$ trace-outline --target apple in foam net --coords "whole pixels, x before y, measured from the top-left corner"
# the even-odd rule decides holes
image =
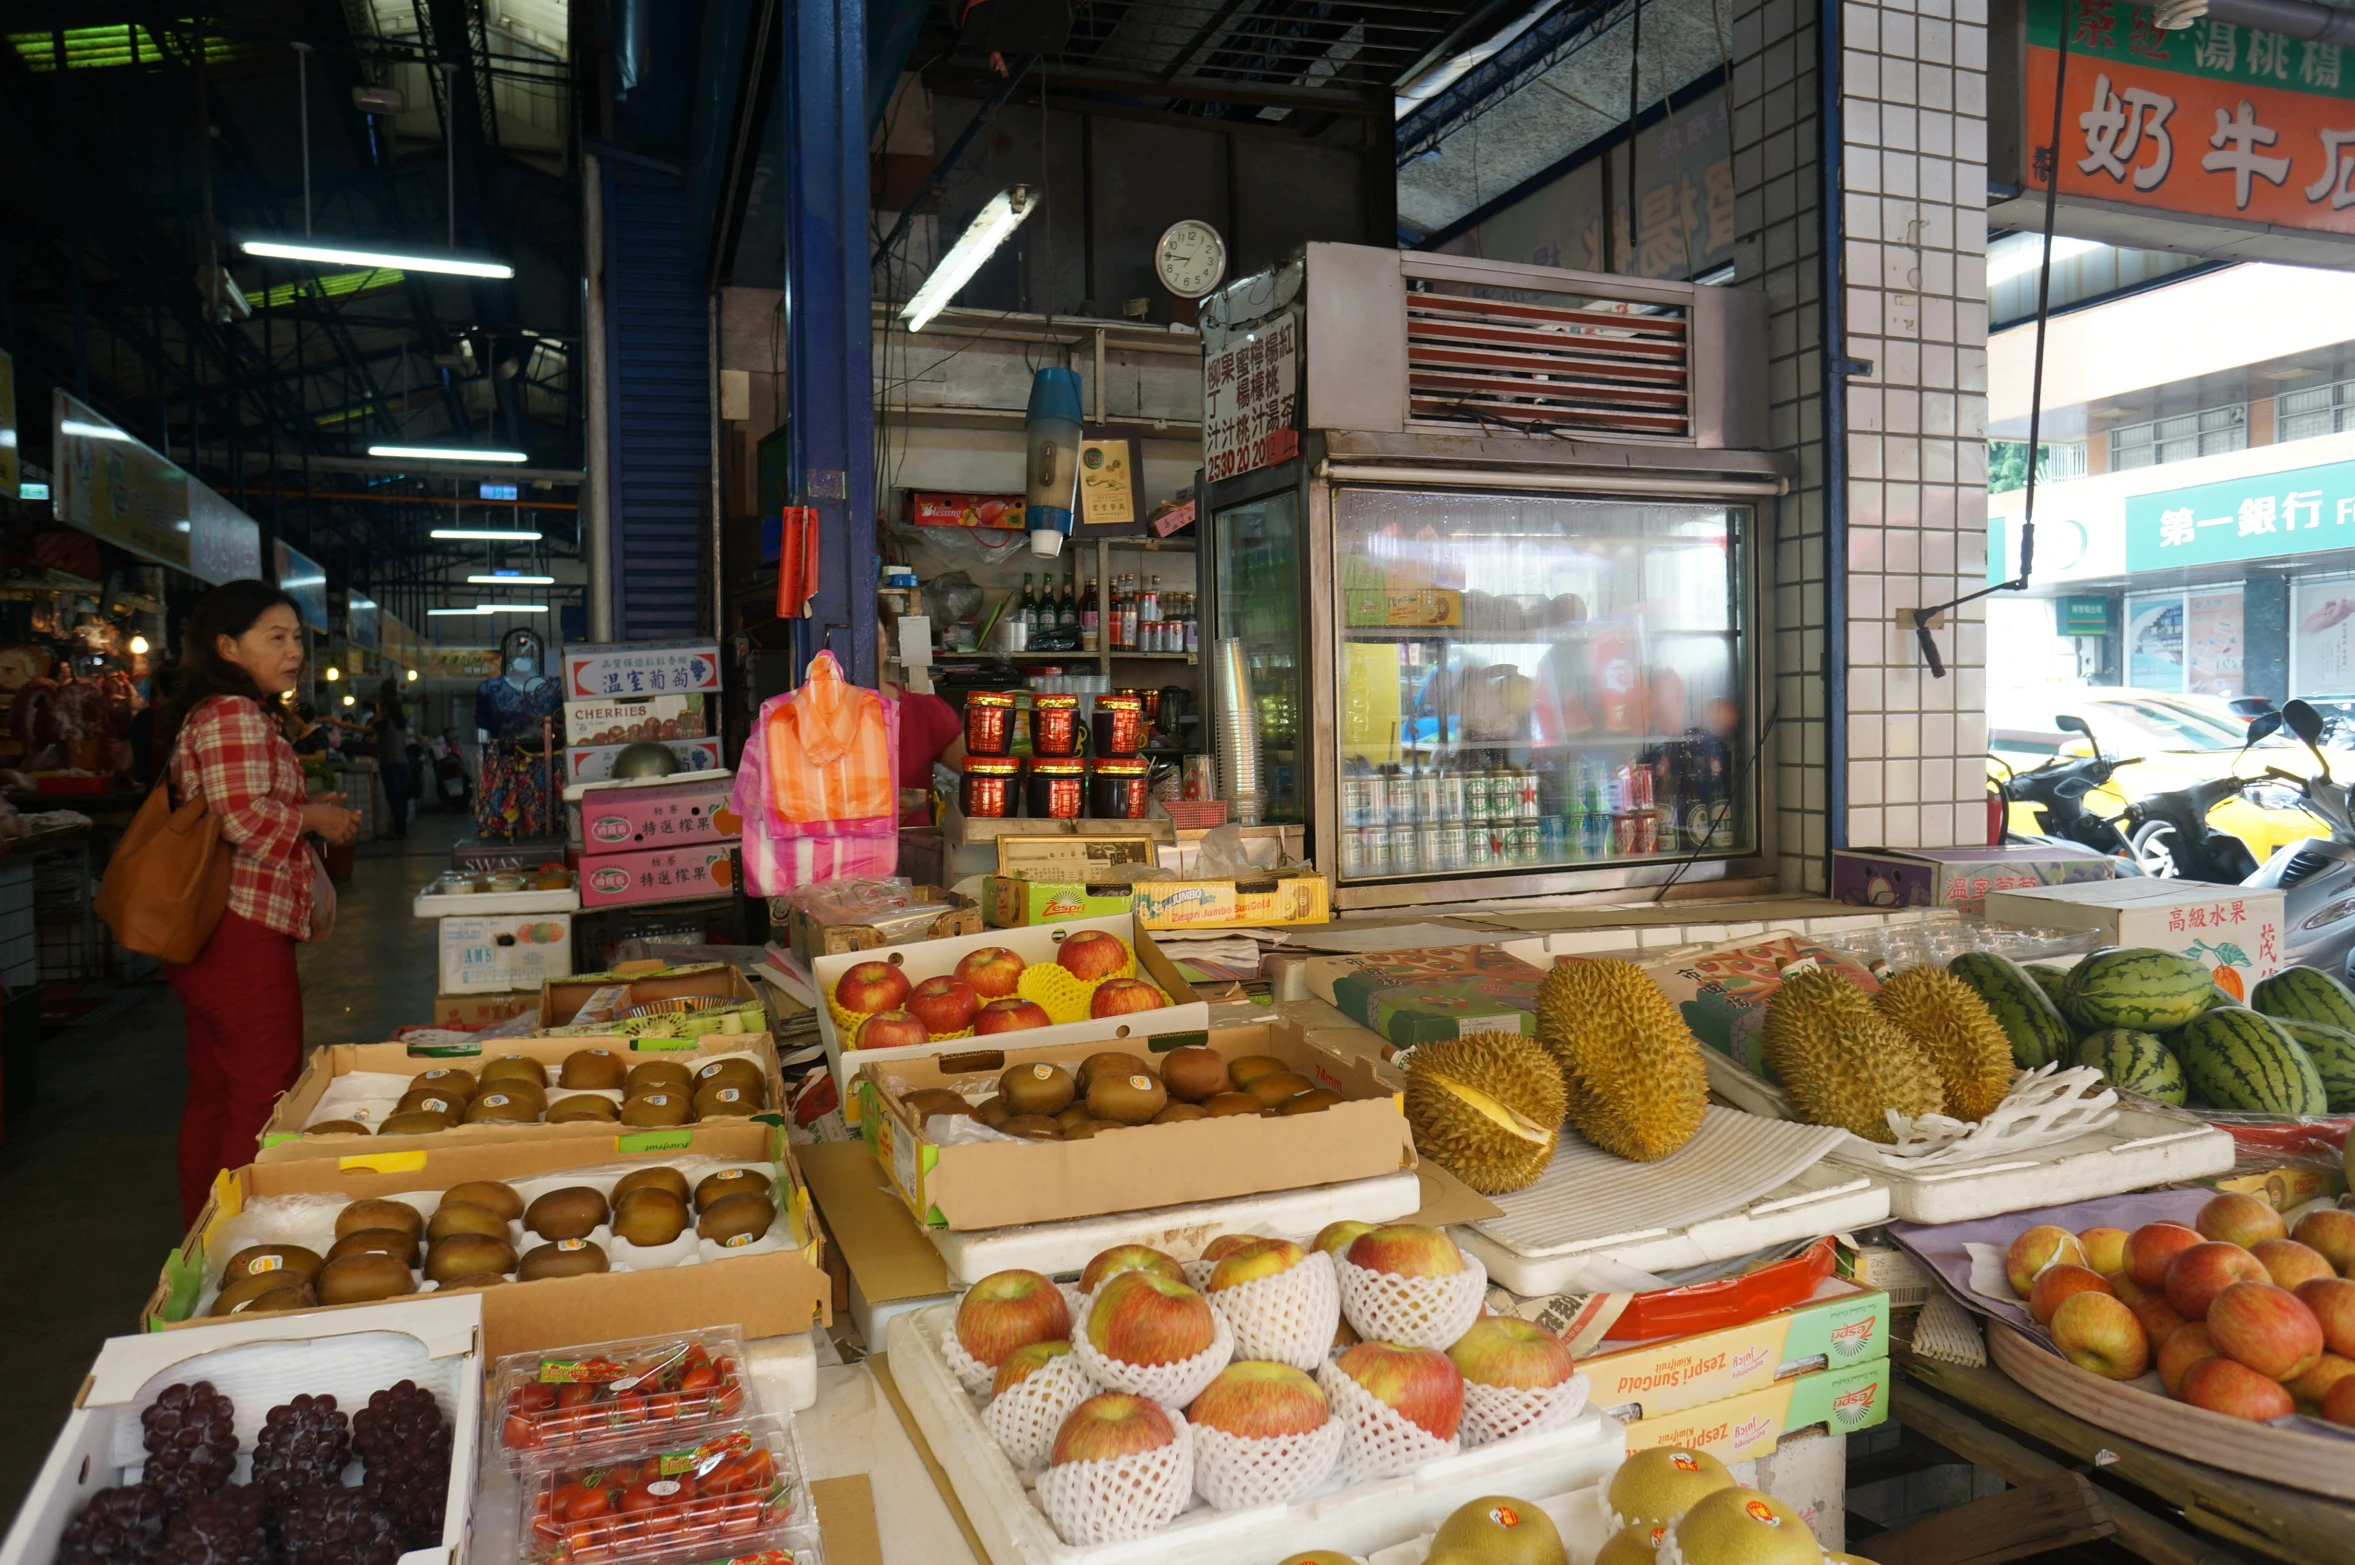
[[[2228,1287],[2245,1282],[2270,1283],[2270,1274],[2252,1254],[2237,1245],[2211,1240],[2182,1251],[2169,1266],[2164,1290],[2169,1303],[2187,1320],[2205,1320],[2212,1301]]]
[[[1176,1431],[1163,1409],[1149,1398],[1121,1393],[1104,1393],[1081,1402],[1066,1416],[1051,1447],[1050,1464],[1055,1466],[1084,1461],[1104,1461],[1161,1449],[1175,1442]]]
[[[2206,1239],[2231,1243],[2250,1249],[2263,1240],[2287,1237],[2287,1226],[2279,1211],[2264,1199],[2244,1193],[2229,1192],[2215,1196],[2205,1203],[2196,1216],[2193,1227]]]
[[[2164,1286],[2167,1270],[2176,1256],[2202,1242],[2201,1234],[2186,1225],[2168,1222],[2143,1225],[2130,1234],[2126,1249],[2127,1271],[2139,1288],[2158,1289]]]
[[[944,975],[926,979],[914,989],[905,1005],[906,1010],[919,1018],[934,1035],[944,1035],[969,1029],[981,1003],[978,993],[967,982],[953,976]]]
[[[1051,1018],[1041,1006],[1027,999],[1008,998],[993,1000],[982,1006],[973,1019],[976,1034],[985,1035],[1042,1028],[1052,1025]]]
[[[2131,1380],[2148,1370],[2151,1355],[2148,1337],[2130,1308],[2106,1292],[2080,1291],[2062,1300],[2050,1323],[2055,1343],[2070,1362],[2093,1373],[2115,1380]]]
[[[1091,1017],[1097,1019],[1152,1010],[1164,1007],[1167,999],[1154,985],[1136,978],[1114,978],[1098,986],[1090,1000]]]
[[[1170,1280],[1183,1283],[1185,1279],[1183,1268],[1175,1259],[1156,1249],[1142,1244],[1123,1244],[1106,1249],[1092,1258],[1083,1270],[1079,1284],[1082,1293],[1092,1293],[1109,1277],[1122,1271],[1137,1270],[1152,1271]]]
[[[2115,1296],[2115,1291],[2107,1281],[2088,1267],[2064,1263],[2050,1267],[2036,1278],[2027,1301],[2030,1315],[2040,1325],[2050,1325],[2058,1309],[2064,1301],[2078,1293],[2090,1291]]]
[[[1314,1238],[1312,1248],[1323,1253],[1338,1256],[1346,1252],[1347,1248],[1358,1236],[1371,1231],[1377,1225],[1355,1220],[1337,1220],[1323,1227]]]
[[[960,1302],[955,1325],[959,1343],[972,1358],[994,1369],[1016,1350],[1033,1342],[1069,1338],[1070,1316],[1062,1294],[1049,1279],[1033,1271],[1014,1269],[991,1274],[977,1281]]]
[[[2181,1381],[2195,1363],[2218,1355],[2203,1323],[2194,1322],[2186,1324],[2170,1335],[2160,1347],[2156,1357],[2156,1367],[2163,1384],[2171,1395],[2180,1396]]]
[[[1207,1300],[1192,1288],[1149,1271],[1126,1271],[1113,1276],[1092,1296],[1086,1324],[1087,1339],[1098,1352],[1112,1361],[1139,1366],[1182,1363],[1195,1358],[1213,1346],[1215,1322]]]
[[[2178,1395],[2181,1400],[2210,1411],[2262,1423],[2295,1411],[2293,1398],[2278,1382],[2227,1357],[2219,1356],[2199,1360],[2183,1374]]]
[[[2346,1357],[2355,1358],[2355,1282],[2343,1279],[2322,1279],[2302,1284],[2294,1291],[2315,1316],[2324,1333],[2326,1349]]]
[[[1451,1359],[1435,1349],[1406,1347],[1380,1342],[1363,1342],[1341,1354],[1338,1368],[1376,1399],[1435,1438],[1443,1441],[1454,1437],[1460,1423],[1463,1399],[1463,1377]]]
[[[930,1031],[921,1019],[905,1010],[890,1009],[874,1013],[861,1022],[856,1037],[856,1047],[863,1050],[911,1046],[926,1043],[930,1038]]]
[[[1464,1271],[1463,1259],[1453,1240],[1438,1228],[1411,1224],[1394,1224],[1377,1227],[1351,1241],[1345,1256],[1349,1262],[1362,1269],[1404,1277],[1454,1276]]]
[[[1266,1239],[1226,1255],[1217,1262],[1205,1284],[1205,1292],[1218,1293],[1251,1282],[1279,1275],[1301,1262],[1307,1253],[1297,1244],[1285,1238]]]
[[[1100,930],[1086,930],[1071,935],[1062,942],[1057,951],[1056,961],[1075,978],[1086,983],[1110,977],[1130,962],[1128,947],[1115,936]]]
[[[2049,1267],[2061,1264],[2084,1265],[2085,1255],[2074,1233],[2054,1225],[2035,1225],[2018,1235],[2007,1249],[2005,1264],[2006,1278],[2015,1295],[2025,1299],[2030,1295],[2036,1277]]]
[[[1525,1390],[1549,1388],[1565,1383],[1575,1372],[1575,1362],[1566,1344],[1556,1334],[1532,1322],[1512,1316],[1482,1316],[1446,1352],[1466,1382],[1494,1387]]]
[[[2311,1311],[2294,1294],[2267,1282],[2238,1283],[2221,1291],[2210,1304],[2205,1323],[2211,1340],[2222,1354],[2276,1381],[2293,1380],[2313,1367],[2325,1349],[2323,1330]]]
[[[1000,1395],[1024,1381],[1058,1358],[1069,1355],[1073,1349],[1067,1340],[1055,1339],[1029,1343],[1011,1353],[997,1368],[991,1390],[992,1397]]]
[[[2299,1220],[2290,1237],[2322,1254],[2340,1276],[2345,1276],[2355,1265],[2355,1211],[2332,1207],[2315,1209]]]
[[[1201,1260],[1216,1263],[1233,1254],[1262,1242],[1262,1236],[1243,1234],[1225,1234],[1214,1238],[1203,1250]]]
[[[2113,1227],[2095,1227],[2080,1232],[2077,1237],[2086,1258],[2085,1263],[2089,1268],[2105,1276],[2122,1271],[2126,1268],[2125,1246],[2129,1236],[2128,1231]]]
[[[860,1014],[899,1009],[911,993],[910,982],[897,965],[882,960],[856,963],[838,979],[834,995],[836,1003],[845,1011]]]
[[[2251,1248],[2252,1255],[2265,1266],[2275,1286],[2293,1291],[2308,1281],[2333,1278],[2338,1274],[2331,1263],[2319,1252],[2293,1239],[2265,1239]]]
[[[1324,1394],[1310,1377],[1292,1366],[1260,1361],[1237,1361],[1222,1369],[1185,1412],[1190,1423],[1210,1427],[1241,1438],[1258,1439],[1310,1433],[1324,1426],[1331,1414]]]
[[[968,952],[956,965],[952,975],[967,983],[984,1001],[1015,995],[1021,973],[1027,964],[1019,954],[1004,946],[990,946]]]

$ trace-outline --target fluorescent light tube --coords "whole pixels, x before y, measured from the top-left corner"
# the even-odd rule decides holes
[[[438,528],[431,531],[430,536],[437,540],[471,541],[538,542],[544,535],[538,530],[502,530],[459,528]]]
[[[510,279],[516,274],[509,263],[450,255],[389,252],[307,240],[280,240],[246,239],[239,246],[247,254],[261,257],[332,264],[399,269],[406,271],[494,279]]]
[[[458,608],[431,608],[427,610],[428,617],[474,616],[492,613],[491,609],[484,606]]]
[[[552,585],[556,579],[548,575],[508,573],[472,574],[465,579],[469,584],[492,585]]]
[[[368,448],[370,457],[421,460],[438,460],[464,462],[522,463],[528,460],[528,453],[508,450],[447,448],[397,445],[373,445]]]
[[[920,332],[967,283],[996,250],[1021,225],[1038,204],[1027,186],[1017,185],[993,197],[974,218],[959,239],[899,314],[911,332]]]

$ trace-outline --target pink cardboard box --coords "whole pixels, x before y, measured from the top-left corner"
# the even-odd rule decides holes
[[[689,776],[590,784],[577,789],[578,799],[567,802],[579,812],[579,834],[583,856],[591,860],[650,848],[715,842],[740,835],[741,824],[727,809],[733,784],[732,772],[717,770]]]
[[[585,908],[698,899],[726,895],[739,883],[734,844],[725,839],[696,845],[655,848],[583,860],[580,875],[580,897]]]

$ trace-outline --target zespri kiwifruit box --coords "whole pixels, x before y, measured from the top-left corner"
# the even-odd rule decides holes
[[[927,1138],[907,1093],[940,1087],[979,1099],[1009,1070],[1049,1064],[1073,1071],[1091,1055],[1107,1050],[1159,1057],[1202,1035],[1155,1036],[993,1048],[971,1039],[939,1053],[865,1064],[856,1086],[864,1107],[860,1126],[884,1172],[921,1224],[959,1230],[1059,1221],[1384,1176],[1416,1167],[1416,1154],[1393,1073],[1371,1059],[1325,1051],[1292,1023],[1210,1029],[1206,1042],[1229,1061],[1268,1056],[1342,1099],[1316,1111],[1278,1117],[1247,1114],[1124,1127],[1075,1141],[988,1141],[946,1145]]]
[[[1792,1307],[1737,1325],[1700,1333],[1625,1344],[1603,1343],[1603,1350],[1580,1360],[1579,1370],[1590,1378],[1589,1404],[1625,1421],[1648,1420],[1752,1392],[1819,1369],[1851,1369],[1889,1356],[1889,1294],[1833,1276],[1820,1282],[1809,1298]]]

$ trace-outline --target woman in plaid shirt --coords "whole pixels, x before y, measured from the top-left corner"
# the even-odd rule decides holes
[[[243,580],[224,584],[200,600],[185,627],[177,706],[183,716],[168,763],[176,801],[200,789],[232,854],[227,910],[195,962],[166,970],[186,1016],[189,1086],[178,1146],[183,1215],[193,1220],[219,1171],[249,1163],[275,1099],[297,1079],[303,1048],[303,1014],[294,943],[325,932],[333,896],[310,833],[338,843],[353,839],[358,818],[337,793],[312,799],[282,725],[283,697],[295,687],[306,648],[296,606],[287,594],[264,582]]]

